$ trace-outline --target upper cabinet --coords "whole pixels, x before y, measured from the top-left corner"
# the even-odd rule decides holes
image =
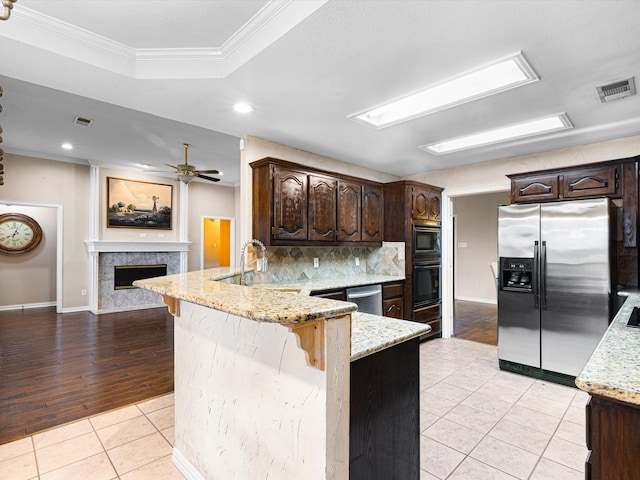
[[[541,202],[564,199],[583,198],[602,196],[621,197],[622,193],[620,180],[621,170],[621,164],[615,163],[578,168],[569,168],[513,175],[509,175],[511,182],[512,203]]]
[[[381,184],[332,173],[272,158],[266,158],[250,164],[253,170],[253,236],[267,245],[334,245],[353,244],[380,245],[383,238],[384,197]]]

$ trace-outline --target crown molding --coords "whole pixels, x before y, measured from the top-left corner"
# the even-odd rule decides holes
[[[302,2],[291,0],[272,0],[267,4],[219,47],[193,48],[150,48],[136,49],[23,6],[14,10],[11,21],[3,25],[0,35],[55,54],[60,55],[119,74],[138,79],[172,79],[225,78],[284,35],[325,4],[329,0],[311,0]]]

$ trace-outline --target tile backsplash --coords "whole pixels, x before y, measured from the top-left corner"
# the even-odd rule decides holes
[[[403,256],[405,246],[403,242],[383,242],[382,247],[360,247],[356,246],[334,247],[267,247],[268,272],[256,272],[255,283],[284,283],[289,282],[371,274],[396,276],[404,274],[404,260]],[[314,267],[314,259],[318,260],[318,267]],[[256,255],[251,255],[249,260],[254,260]],[[358,258],[359,265],[355,265]]]

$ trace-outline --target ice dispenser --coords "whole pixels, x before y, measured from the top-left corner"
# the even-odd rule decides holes
[[[529,292],[532,290],[533,278],[533,258],[500,258],[500,290],[521,291]]]

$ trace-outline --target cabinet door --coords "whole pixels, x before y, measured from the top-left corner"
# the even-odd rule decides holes
[[[307,173],[281,168],[274,168],[273,183],[274,198],[273,237],[277,240],[307,240]]]
[[[310,295],[313,296],[334,300],[347,301],[346,289],[334,289],[332,290],[325,290],[321,291],[311,292]]]
[[[363,187],[362,202],[362,241],[376,241],[381,242],[383,238],[383,216],[384,208],[382,188],[374,185],[365,184]]]
[[[441,194],[438,192],[429,192],[428,196],[429,202],[429,220],[440,221],[441,211]]]
[[[535,176],[522,178],[512,179],[512,200],[514,203],[527,202],[534,202],[557,199],[559,198],[558,179],[558,175],[543,175],[539,176]]]
[[[618,169],[614,166],[575,170],[564,174],[562,184],[562,196],[565,198],[573,198],[604,195],[612,195],[618,192],[619,188],[618,175]]]
[[[412,187],[412,218],[416,219],[427,220],[429,219],[429,194],[430,192],[426,189],[416,187]]]
[[[336,237],[336,198],[337,181],[333,178],[309,175],[308,179],[309,183],[309,208],[308,239],[316,241],[335,241]]]
[[[338,198],[337,205],[338,219],[337,226],[338,224],[337,241],[361,241],[361,209],[362,205],[361,198],[361,184],[342,180],[338,180]]]

